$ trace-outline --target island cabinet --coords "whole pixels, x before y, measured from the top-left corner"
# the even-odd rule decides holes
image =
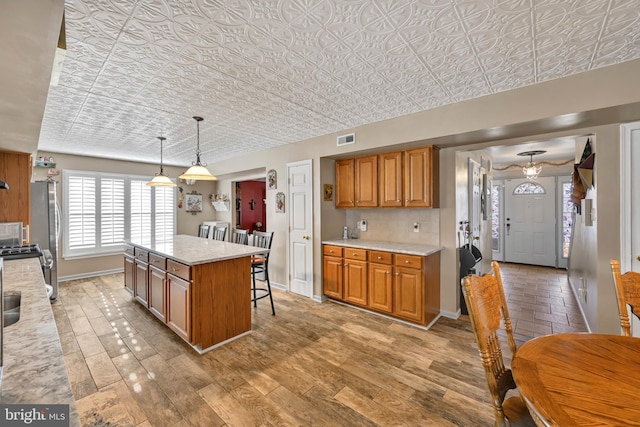
[[[135,267],[134,294],[135,299],[137,300],[146,307],[148,306],[148,300],[149,266],[148,262],[149,252],[139,248],[135,248],[135,261],[134,259]]]
[[[136,300],[179,336],[187,342],[199,353],[203,353],[251,331],[250,259],[252,255],[265,252],[263,248],[198,238],[193,236],[175,236],[171,244],[146,246],[130,243],[125,244],[125,288],[131,292]]]
[[[124,281],[126,290],[133,294],[134,290],[135,272],[135,265],[134,246],[124,244]]]
[[[425,256],[374,250],[369,250],[331,245],[324,245],[324,269],[323,276],[324,296],[362,307],[387,315],[422,325],[429,325],[440,313],[440,255],[438,251]]]

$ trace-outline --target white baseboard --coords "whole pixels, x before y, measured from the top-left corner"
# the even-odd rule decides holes
[[[440,312],[440,316],[449,318],[454,319],[454,320],[459,318],[461,314],[461,310],[459,308],[456,312],[442,311]]]
[[[120,269],[115,269],[91,272],[73,275],[65,276],[58,277],[58,283],[62,282],[87,278],[100,276],[104,275],[115,274],[124,272],[124,268],[118,268]]]
[[[568,279],[570,286],[572,292],[575,300],[578,305],[579,309],[588,332],[592,333],[590,326],[583,309],[582,304],[581,304],[576,291],[574,284],[572,282],[571,277],[572,276],[568,275]]]

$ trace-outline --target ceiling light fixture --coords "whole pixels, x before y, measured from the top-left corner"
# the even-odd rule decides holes
[[[547,152],[543,150],[535,150],[533,151],[528,151],[519,153],[516,155],[523,156],[529,156],[530,160],[523,168],[523,173],[527,179],[532,180],[537,179],[542,170],[542,166],[537,166],[534,164],[532,159],[533,155],[539,155]]]
[[[180,179],[189,180],[216,180],[217,178],[210,173],[206,168],[206,164],[202,164],[200,158],[199,124],[204,119],[201,117],[196,116],[192,117],[197,121],[197,138],[196,161],[192,165],[185,173],[179,176]]]
[[[167,139],[161,136],[157,138],[160,140],[160,151],[161,155],[160,162],[160,172],[154,176],[154,177],[151,181],[146,183],[147,186],[158,186],[171,187],[175,187],[178,185],[172,181],[164,172],[163,167],[163,142]]]

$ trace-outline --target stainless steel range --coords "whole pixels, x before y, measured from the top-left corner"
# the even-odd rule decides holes
[[[43,252],[38,244],[28,244],[30,245],[10,246],[0,246],[0,258],[4,258],[6,260],[19,259],[26,258],[43,257]]]

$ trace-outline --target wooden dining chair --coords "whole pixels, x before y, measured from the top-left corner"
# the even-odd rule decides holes
[[[265,252],[267,253],[251,256],[251,262],[252,288],[252,301],[255,307],[257,307],[257,300],[264,298],[269,297],[272,310],[272,315],[275,315],[275,309],[271,289],[268,271],[269,252]],[[258,247],[270,250],[273,238],[273,232],[266,232],[254,231],[252,245]],[[256,285],[256,274],[264,273],[265,283],[266,287]]]
[[[631,271],[621,274],[620,269],[620,265],[618,260],[612,259],[610,263],[614,281],[622,334],[625,336],[632,336],[630,320],[627,305],[631,305],[631,312],[635,315],[637,310],[640,310],[640,273]]]
[[[518,396],[511,396],[506,398],[508,391],[517,389],[511,369],[505,367],[498,332],[501,328],[501,322],[503,322],[509,348],[513,358],[517,349],[512,326],[507,307],[501,276],[497,262],[492,262],[493,274],[486,274],[482,276],[470,275],[465,277],[462,284],[463,292],[479,351],[492,401],[497,426],[536,426],[523,400]]]
[[[231,230],[230,241],[233,243],[246,245],[248,241],[248,230],[243,230],[234,228]]]
[[[210,226],[205,224],[200,224],[198,228],[198,237],[204,238],[208,238],[209,230]]]
[[[213,240],[224,241],[226,240],[226,237],[227,227],[221,226],[223,227],[214,226],[213,230],[211,234],[211,237]]]

